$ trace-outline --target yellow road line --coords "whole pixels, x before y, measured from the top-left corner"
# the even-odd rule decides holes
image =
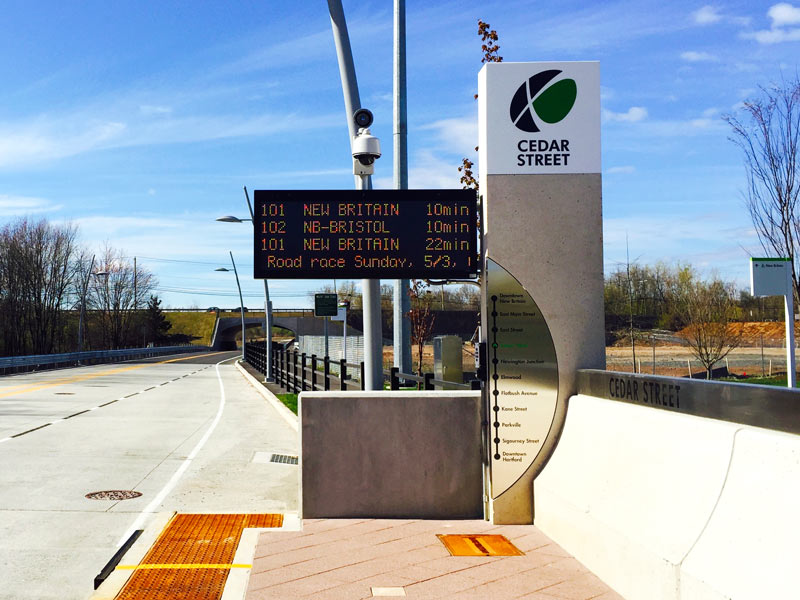
[[[198,563],[188,564],[175,563],[171,564],[151,564],[129,565],[117,565],[116,570],[142,570],[165,569],[222,569],[243,568],[248,569],[252,568],[252,564],[216,564]]]
[[[148,363],[123,367],[86,375],[81,375],[54,381],[46,384],[33,385],[28,387],[22,385],[13,387],[20,388],[13,391],[6,391],[0,394],[0,398],[51,388],[52,387],[94,379],[101,377],[163,364],[182,361],[196,358],[199,354],[193,354],[189,356],[177,358],[151,363]],[[205,354],[202,356],[213,356],[225,353],[226,352],[214,352],[216,353]]]

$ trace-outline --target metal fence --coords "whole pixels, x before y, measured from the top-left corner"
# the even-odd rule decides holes
[[[293,350],[286,350],[279,344],[273,343],[273,372],[275,383],[291,392],[298,393],[302,391],[327,391],[332,389],[345,390],[363,390],[364,374],[364,363],[350,363],[343,360],[332,360],[328,357],[320,357],[315,354],[310,355]],[[245,348],[245,360],[262,374],[266,374],[266,349],[264,343],[248,343]]]
[[[94,364],[151,357],[160,355],[209,350],[208,346],[197,346],[186,345],[178,346],[89,351],[57,354],[33,355],[10,357],[0,357],[0,374],[6,374],[36,370],[40,368],[54,368],[86,364]]]
[[[337,360],[292,350],[286,350],[279,344],[273,342],[273,372],[275,383],[291,392],[298,393],[302,391],[327,391],[333,389],[344,390],[364,390],[364,362],[356,363],[349,363],[342,359]],[[407,389],[409,381],[416,383],[416,389],[429,390],[481,390],[481,381],[476,379],[466,383],[459,383],[435,379],[433,372],[421,375],[401,373],[397,367],[393,367],[383,374],[391,390]],[[266,374],[266,349],[263,343],[247,343],[245,350],[245,360],[262,374]]]

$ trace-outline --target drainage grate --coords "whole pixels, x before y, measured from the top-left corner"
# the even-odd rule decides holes
[[[55,392],[55,395],[75,395],[75,393],[67,392]]]
[[[297,456],[278,454],[272,454],[270,462],[297,465],[298,463],[298,458]]]
[[[93,492],[85,495],[86,499],[101,500],[112,500],[116,501],[136,498],[142,496],[142,493],[131,490],[110,490],[104,491]]]

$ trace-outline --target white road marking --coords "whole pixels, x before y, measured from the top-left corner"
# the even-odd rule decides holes
[[[216,416],[203,436],[191,452],[166,484],[154,498],[143,510],[134,522],[118,541],[116,547],[121,547],[125,542],[137,529],[141,529],[146,520],[158,508],[186,471],[208,440],[221,419],[226,402],[224,387],[219,370],[219,365],[230,360],[235,360],[236,358],[223,360],[215,364],[220,390],[220,402]]]

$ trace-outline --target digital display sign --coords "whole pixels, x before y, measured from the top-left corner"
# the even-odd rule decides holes
[[[478,272],[479,257],[477,219],[477,194],[472,190],[256,190],[254,194],[254,278],[296,278],[312,279],[357,278],[380,279],[423,278],[445,279],[474,278]]]

